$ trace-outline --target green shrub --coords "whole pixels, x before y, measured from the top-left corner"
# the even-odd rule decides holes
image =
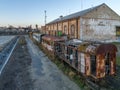
[[[117,65],[119,65],[120,67],[120,56],[115,57],[117,58],[117,62],[116,60]]]
[[[26,45],[27,44],[25,38],[26,37],[21,37],[19,41],[19,44],[24,45]]]

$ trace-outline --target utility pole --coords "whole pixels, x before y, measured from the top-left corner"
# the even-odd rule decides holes
[[[81,12],[83,8],[83,0],[81,0]]]
[[[83,40],[83,21],[82,23],[83,19],[82,21],[83,18],[81,16],[80,21],[80,39]],[[83,1],[81,0],[81,12],[83,8]]]
[[[46,14],[46,10],[44,11],[45,15],[45,26],[46,24],[46,18],[47,18]]]
[[[45,35],[46,33],[46,18],[47,18],[46,14],[46,10],[44,11],[45,15]]]

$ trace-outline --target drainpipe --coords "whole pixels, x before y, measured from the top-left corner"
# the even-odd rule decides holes
[[[78,33],[79,31],[78,30],[78,25],[79,27],[78,23],[78,19],[80,18],[77,18],[76,21],[76,37],[78,40]]]
[[[44,11],[45,15],[45,35],[46,33],[46,18],[47,18],[46,14],[46,10]]]
[[[83,40],[83,25],[82,21],[83,21],[81,16],[80,18],[80,39]]]

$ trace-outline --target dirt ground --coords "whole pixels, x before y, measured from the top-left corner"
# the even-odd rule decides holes
[[[37,46],[33,44],[31,40],[27,37],[26,38],[27,43],[23,40],[25,39],[21,40],[20,40],[15,49],[14,52],[2,74],[0,77],[0,90],[80,90],[80,88],[72,81],[59,70],[56,65],[51,62],[45,55],[42,51],[39,50]]]

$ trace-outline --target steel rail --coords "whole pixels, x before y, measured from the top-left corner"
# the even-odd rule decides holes
[[[12,53],[16,46],[18,42],[19,38],[18,37],[14,45],[10,51],[10,52],[7,57],[7,58],[4,63],[1,69],[0,70],[0,77],[2,73],[2,72],[6,65],[9,60],[10,56],[11,58]]]

